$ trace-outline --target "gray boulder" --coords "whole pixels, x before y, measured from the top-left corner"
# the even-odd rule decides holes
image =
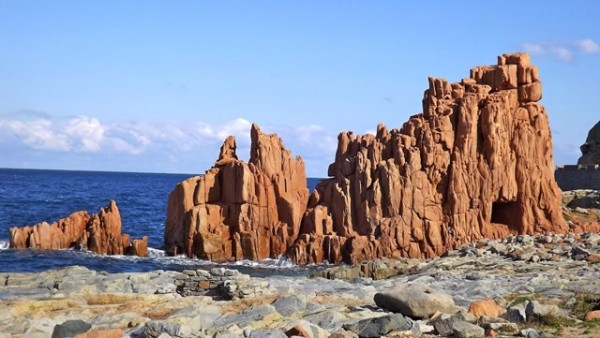
[[[289,295],[291,296],[286,296],[279,298],[274,302],[272,304],[278,313],[285,317],[288,317],[298,312],[303,312],[306,308],[306,297],[303,295]]]
[[[315,313],[304,317],[303,319],[308,321],[330,332],[338,331],[342,327],[342,323],[346,321],[346,317],[337,311],[333,310],[326,310],[321,312]]]
[[[530,328],[526,328],[526,329],[521,330],[521,335],[527,338],[541,338],[541,335],[534,329]]]
[[[453,325],[461,320],[457,316],[453,316],[446,314],[442,314],[442,315],[430,321],[429,324],[433,326],[440,336],[447,336],[453,334]]]
[[[455,313],[457,309],[452,297],[446,293],[422,284],[412,284],[399,287],[388,292],[377,293],[374,297],[374,301],[379,307],[414,318],[427,318],[438,311],[444,313]]]
[[[455,338],[464,338],[479,337],[483,337],[486,331],[481,327],[477,326],[477,325],[462,321],[458,321],[453,326],[453,333]]]
[[[502,315],[502,319],[503,318],[513,323],[517,323],[518,324],[523,323],[525,322],[527,318],[524,304],[519,304],[508,309],[506,313]]]
[[[383,317],[371,318],[361,320],[355,323],[342,325],[344,329],[355,333],[360,337],[380,337],[394,331],[403,331],[410,330],[413,324],[411,320],[406,318],[400,314],[391,314]]]
[[[597,191],[589,190],[589,193],[583,196],[576,195],[567,205],[570,209],[580,208],[587,209],[600,207],[600,193]]]
[[[78,334],[88,332],[91,328],[91,324],[88,323],[81,320],[68,320],[60,324],[55,326],[52,334],[52,338],[64,338],[73,337]]]
[[[555,305],[548,305],[540,304],[538,301],[532,300],[528,302],[528,303],[525,309],[526,317],[527,322],[536,321],[540,321],[544,319],[544,317],[549,316],[568,317],[568,313],[564,310]]]
[[[164,321],[150,321],[145,324],[143,332],[146,337],[159,337],[162,335],[166,334],[172,337],[188,337],[192,334],[192,330],[189,326],[180,324],[166,322]]]
[[[454,335],[457,337],[471,337],[468,335],[474,332],[478,332],[483,329],[476,325],[471,326],[465,324],[471,324],[476,322],[478,318],[467,312],[460,312],[453,315],[443,314],[430,321],[429,324],[433,326],[440,336],[445,336]]]

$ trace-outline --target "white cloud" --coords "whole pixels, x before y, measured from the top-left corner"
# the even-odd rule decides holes
[[[583,39],[559,43],[549,43],[529,42],[522,44],[522,48],[533,55],[546,56],[552,57],[565,62],[573,61],[577,53],[590,54],[600,53],[600,45],[590,38]]]
[[[77,116],[69,120],[64,128],[65,134],[69,136],[71,142],[77,144],[79,150],[86,152],[95,152],[100,150],[104,139],[105,128],[98,119],[84,116]]]
[[[315,136],[316,135],[324,130],[325,129],[321,126],[317,125],[312,125],[304,126],[300,126],[296,128],[296,133],[299,141],[303,144],[310,144],[314,142],[314,140],[313,140]]]
[[[527,52],[533,55],[545,56],[549,56],[554,57],[560,60],[565,62],[573,60],[573,52],[566,45],[556,44],[529,43],[524,43],[522,47]]]
[[[300,155],[304,157],[310,157],[330,160],[334,157],[337,146],[337,133],[331,132],[325,129],[323,126],[313,124],[311,125],[295,127],[291,133],[281,130],[282,138],[286,144],[290,144],[290,148],[297,149],[296,155]]]
[[[552,46],[550,49],[551,53],[555,55],[559,59],[563,61],[571,61],[573,58],[573,54],[569,48],[562,46]]]
[[[538,43],[524,43],[522,46],[523,49],[531,54],[536,55],[544,55],[546,52],[546,48],[542,45]]]
[[[218,140],[223,141],[227,137],[231,135],[235,135],[237,143],[248,144],[249,146],[250,140],[250,130],[252,123],[245,119],[241,118],[237,118],[221,126],[216,133]]]
[[[206,123],[202,122],[198,122],[196,130],[198,134],[204,137],[210,138],[214,137],[215,133],[213,131],[211,126]]]
[[[592,54],[599,53],[600,51],[600,45],[593,40],[589,38],[585,39],[583,39],[576,41],[576,44],[580,50],[584,53],[588,54]]]
[[[53,129],[54,126],[51,120],[45,119],[36,119],[28,121],[0,121],[0,128],[3,132],[21,139],[21,142],[33,149],[40,150],[63,151],[67,151],[71,149],[67,136],[63,133],[55,132]]]

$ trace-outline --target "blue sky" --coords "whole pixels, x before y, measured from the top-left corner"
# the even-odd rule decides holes
[[[416,2],[380,1],[56,1],[0,0],[0,167],[201,173],[215,162],[222,141],[229,133],[238,136],[238,153],[243,159],[248,157],[250,122],[257,122],[265,132],[277,132],[294,154],[304,157],[309,176],[325,177],[327,165],[333,160],[338,132],[348,130],[363,133],[374,130],[379,122],[391,128],[399,127],[412,115],[421,112],[421,100],[429,75],[459,81],[476,65],[495,64],[497,55],[508,52],[529,51],[540,70],[546,106],[553,132],[555,164],[575,163],[588,131],[600,118],[598,94],[600,74],[600,2],[592,1],[555,2],[551,1],[422,1]]]

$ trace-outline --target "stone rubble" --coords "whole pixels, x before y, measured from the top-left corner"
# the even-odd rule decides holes
[[[236,270],[231,270],[223,268],[214,268],[209,271],[200,269],[196,270],[184,270],[182,274],[177,277],[175,283],[178,293],[183,296],[206,296],[219,297],[230,300],[242,299],[244,298],[269,295],[273,291],[269,289],[269,284],[263,281],[251,279],[249,275],[242,274]]]

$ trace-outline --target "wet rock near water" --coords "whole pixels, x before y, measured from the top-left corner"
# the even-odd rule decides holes
[[[147,256],[148,239],[146,235],[140,239],[131,240],[129,234],[121,234],[121,217],[116,202],[111,200],[106,208],[100,208],[99,213],[90,215],[85,211],[77,211],[53,223],[42,222],[32,226],[18,227],[11,228],[9,234],[10,247],[17,249],[38,249],[55,250],[73,248],[80,250],[88,250],[95,253],[105,255],[124,255]]]

